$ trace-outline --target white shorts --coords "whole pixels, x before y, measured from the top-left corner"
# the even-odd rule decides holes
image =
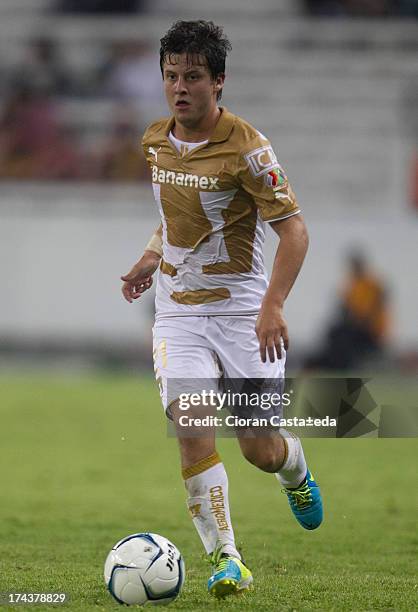
[[[271,379],[283,381],[284,377],[286,354],[282,346],[282,358],[271,363],[267,355],[266,364],[261,361],[258,339],[255,330],[257,315],[229,316],[198,316],[176,317],[161,319],[156,322],[153,329],[153,345],[154,369],[165,411],[179,396],[179,385],[186,393],[200,392],[202,379],[207,381],[205,388],[209,385],[216,391],[222,377],[230,379]],[[170,384],[170,381],[177,381],[185,379],[178,384]]]

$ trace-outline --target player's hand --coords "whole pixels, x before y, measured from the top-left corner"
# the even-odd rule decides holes
[[[256,333],[259,341],[261,361],[265,364],[268,354],[270,362],[274,362],[277,354],[277,359],[282,358],[282,341],[286,351],[289,345],[289,341],[287,325],[283,315],[283,308],[269,301],[264,301],[261,308],[256,324]]]
[[[145,251],[144,255],[141,258],[132,268],[128,274],[121,276],[121,280],[124,281],[122,288],[122,293],[126,300],[131,303],[152,286],[153,280],[152,276],[160,264],[160,256],[152,251]]]

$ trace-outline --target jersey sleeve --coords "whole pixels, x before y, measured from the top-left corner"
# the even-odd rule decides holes
[[[238,172],[238,179],[242,188],[253,197],[262,219],[269,222],[286,218],[300,212],[296,198],[283,169],[280,165],[269,141],[260,134],[258,138],[253,139],[240,156]]]

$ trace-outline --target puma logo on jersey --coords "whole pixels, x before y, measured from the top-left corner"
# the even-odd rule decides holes
[[[158,153],[161,149],[161,145],[156,151],[153,146],[152,148],[150,145],[149,149],[149,153],[153,155],[154,155],[155,159],[156,163],[157,161]]]
[[[275,187],[274,189],[273,187],[274,195],[275,199],[285,201],[283,200],[287,200],[290,204],[291,203],[293,202],[293,198],[291,194],[286,190],[287,191],[282,191],[280,187]]]
[[[181,144],[180,149],[180,153],[181,157],[183,157],[188,154],[189,150],[189,147],[187,145]]]
[[[152,183],[159,183],[175,185],[186,187],[190,187],[198,189],[218,190],[220,188],[218,184],[220,178],[216,178],[208,176],[201,176],[179,172],[165,170],[153,165],[152,168]]]

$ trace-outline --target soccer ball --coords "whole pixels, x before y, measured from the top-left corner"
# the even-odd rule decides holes
[[[154,604],[167,604],[174,600],[180,592],[184,583],[185,569],[182,557],[178,549],[166,538],[160,535],[152,533],[138,533],[126,537],[116,543],[105,560],[104,574],[105,582],[112,596],[121,604],[135,604],[139,605]]]

